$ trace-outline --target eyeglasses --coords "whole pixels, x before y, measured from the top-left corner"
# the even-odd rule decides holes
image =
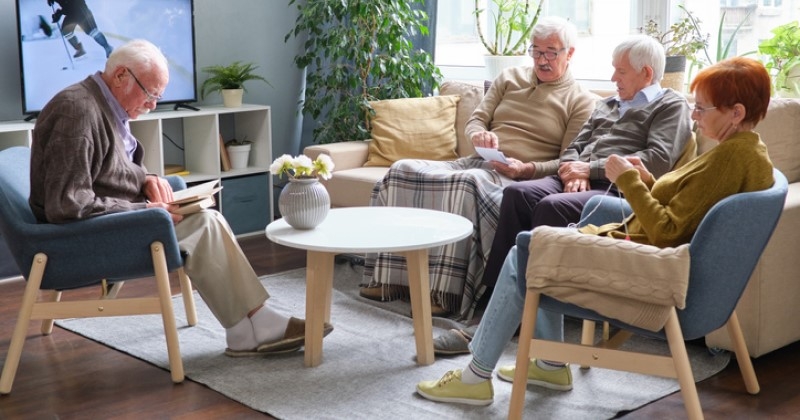
[[[149,92],[143,85],[129,67],[125,67],[137,84],[145,94],[147,98],[147,102],[157,102],[163,98],[159,95],[154,95]]]
[[[701,115],[703,115],[706,111],[716,109],[718,108],[714,106],[710,107],[701,107],[694,104],[692,104],[688,106],[692,112],[696,112]]]
[[[527,50],[528,55],[532,57],[537,60],[543,56],[547,61],[552,61],[556,59],[560,53],[566,50],[566,48],[563,48],[557,51],[541,51],[535,50],[533,45],[530,45]]]

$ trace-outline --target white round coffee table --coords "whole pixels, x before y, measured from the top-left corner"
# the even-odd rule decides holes
[[[434,361],[428,261],[428,248],[451,243],[467,237],[473,232],[473,223],[461,216],[434,210],[399,207],[349,207],[331,209],[323,223],[310,230],[298,230],[291,227],[282,218],[266,226],[266,236],[275,243],[308,251],[307,258],[305,366],[316,366],[321,363],[322,355],[323,324],[330,321],[332,287],[335,255],[343,253],[393,252],[406,256],[410,295],[418,364],[427,365]]]

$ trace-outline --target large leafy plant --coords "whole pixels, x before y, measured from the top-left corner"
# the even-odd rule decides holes
[[[800,62],[800,27],[797,20],[777,27],[772,29],[773,37],[760,42],[758,48],[759,53],[766,56],[765,66],[771,73],[773,80],[773,88],[776,93],[782,90],[798,91],[798,87],[796,83],[787,83],[788,72]]]
[[[697,52],[706,47],[707,43],[707,38],[703,37],[696,31],[693,22],[688,16],[681,20],[672,24],[666,31],[659,30],[658,23],[651,18],[640,31],[647,35],[651,36],[664,46],[666,56],[678,56],[693,57]]]
[[[240,61],[236,61],[228,65],[215,65],[202,68],[203,71],[209,73],[210,77],[205,80],[201,86],[201,99],[205,98],[206,94],[225,89],[242,89],[246,91],[244,86],[244,82],[252,80],[262,81],[271,86],[271,84],[262,76],[255,74],[255,70],[259,67],[252,63],[244,63]]]
[[[492,6],[488,11],[480,6],[480,0],[474,0],[474,12],[479,39],[490,55],[502,56],[521,55],[526,54],[531,32],[537,21],[542,10],[541,1],[534,11],[530,0],[491,0]],[[482,13],[488,13],[488,27],[485,31],[482,24]]]
[[[369,102],[375,100],[424,96],[439,85],[442,78],[429,53],[414,47],[411,39],[418,34],[428,35],[427,14],[418,8],[424,0],[403,1],[397,0],[317,0],[297,3],[298,13],[294,28],[285,36],[285,42],[292,36],[304,39],[303,50],[293,59],[298,68],[306,69],[305,97],[302,101],[302,110],[317,121],[313,131],[314,141],[321,143],[367,139],[370,135],[370,117],[373,112]],[[297,0],[290,0],[289,5],[295,4]]]

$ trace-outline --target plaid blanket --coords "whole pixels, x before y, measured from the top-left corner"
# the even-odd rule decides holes
[[[394,163],[384,178],[376,184],[371,196],[371,206],[390,206],[423,208],[444,211],[464,216],[474,223],[474,230],[471,236],[452,244],[431,248],[429,254],[431,292],[435,302],[451,313],[465,319],[471,318],[477,300],[483,292],[475,289],[480,284],[497,225],[503,187],[514,181],[499,174],[491,169],[491,165],[480,158],[462,158],[455,161],[401,160]],[[405,257],[390,253],[374,253],[366,255],[364,283],[371,286],[384,285],[408,285]]]

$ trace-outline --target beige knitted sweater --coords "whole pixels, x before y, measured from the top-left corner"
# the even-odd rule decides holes
[[[593,111],[599,97],[579,85],[568,70],[560,79],[553,82],[539,83],[531,66],[506,68],[493,82],[482,101],[472,114],[465,127],[465,133],[468,139],[475,133],[486,130],[494,132],[499,138],[499,149],[507,156],[526,162],[546,162],[547,168],[537,168],[537,174],[548,174],[557,172],[560,154],[575,138]]]

